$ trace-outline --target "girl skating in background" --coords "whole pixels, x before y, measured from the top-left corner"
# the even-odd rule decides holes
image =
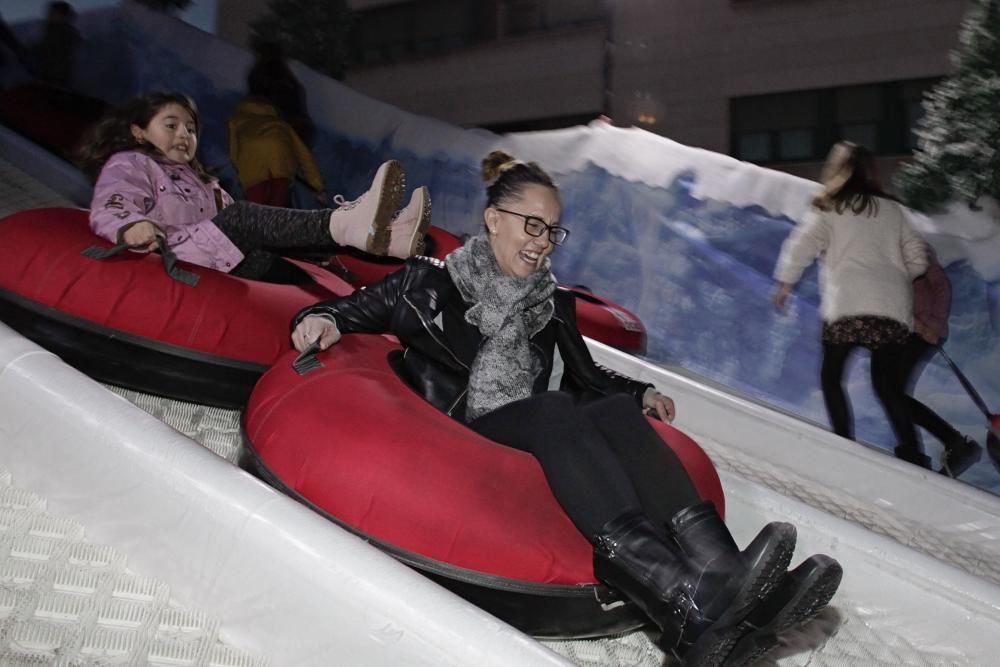
[[[912,281],[927,270],[925,243],[915,235],[904,215],[904,207],[884,192],[877,178],[873,157],[866,148],[844,141],[832,148],[821,175],[822,189],[802,223],[795,227],[784,243],[773,275],[779,284],[772,301],[780,311],[807,266],[821,256],[821,312],[823,321],[821,385],[832,428],[840,436],[853,439],[853,419],[843,384],[844,369],[850,353],[859,345],[871,350],[871,375],[874,389],[884,407],[897,439],[896,456],[926,468],[930,462],[920,449],[907,399],[903,348],[913,326]]]

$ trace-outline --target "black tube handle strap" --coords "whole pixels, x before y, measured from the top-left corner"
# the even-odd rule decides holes
[[[166,235],[158,228],[155,237],[158,250],[162,259],[165,271],[171,278],[192,287],[197,286],[201,276],[176,266],[178,261],[176,255],[166,242]],[[104,260],[119,254],[130,248],[123,240],[124,232],[132,225],[127,225],[119,228],[117,235],[117,243],[109,248],[103,248],[99,246],[91,246],[83,250],[81,254],[86,257],[97,260]]]
[[[119,243],[109,248],[103,248],[97,245],[91,246],[83,250],[81,254],[86,257],[97,260],[101,260],[109,258],[118,254],[129,248],[127,244],[123,243]]]
[[[163,262],[166,273],[172,278],[189,286],[194,287],[199,283],[200,276],[193,272],[182,269],[176,265],[178,261],[176,254],[167,244],[165,236],[157,234],[156,240]]]
[[[293,368],[297,374],[304,375],[318,369],[323,367],[323,365],[316,355],[321,351],[319,337],[311,343],[311,344],[296,357],[292,364]]]

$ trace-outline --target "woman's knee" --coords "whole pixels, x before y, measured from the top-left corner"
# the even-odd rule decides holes
[[[535,395],[530,399],[534,404],[534,413],[543,417],[548,421],[559,422],[577,419],[578,409],[573,399],[569,394],[559,391],[551,391]]]
[[[574,401],[570,394],[560,391],[549,391],[536,394],[529,399],[539,408],[550,411],[566,411],[574,409]]]
[[[626,394],[616,393],[585,404],[579,408],[590,417],[598,417],[602,419],[627,420],[636,416],[641,416],[642,412],[633,397]]]
[[[599,405],[603,406],[610,411],[626,411],[633,412],[639,409],[635,399],[630,395],[621,393],[617,393],[608,396],[595,402],[594,405]]]

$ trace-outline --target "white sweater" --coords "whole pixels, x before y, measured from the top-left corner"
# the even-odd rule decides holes
[[[926,270],[928,264],[924,242],[916,236],[906,218],[903,206],[891,200],[878,198],[878,213],[872,217],[866,213],[856,214],[848,209],[843,214],[813,208],[783,243],[774,274],[778,281],[794,285],[807,267],[820,255],[824,255],[820,265],[821,317],[829,323],[848,316],[868,315],[888,317],[912,327],[912,281]]]

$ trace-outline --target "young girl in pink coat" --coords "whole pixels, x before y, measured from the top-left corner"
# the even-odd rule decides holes
[[[292,210],[234,201],[196,159],[200,123],[196,106],[188,96],[175,93],[151,93],[133,99],[112,112],[90,132],[79,152],[83,168],[96,180],[89,221],[93,232],[115,243],[122,241],[136,251],[149,252],[157,247],[157,237],[162,237],[180,260],[247,278],[258,278],[267,273],[275,257],[271,250],[328,246],[332,242],[376,254],[404,258],[417,253],[430,222],[430,198],[426,187],[416,188],[407,206],[397,212],[404,185],[403,167],[393,159],[380,165],[371,186],[361,197],[349,202],[337,195],[338,208],[331,210]]]

